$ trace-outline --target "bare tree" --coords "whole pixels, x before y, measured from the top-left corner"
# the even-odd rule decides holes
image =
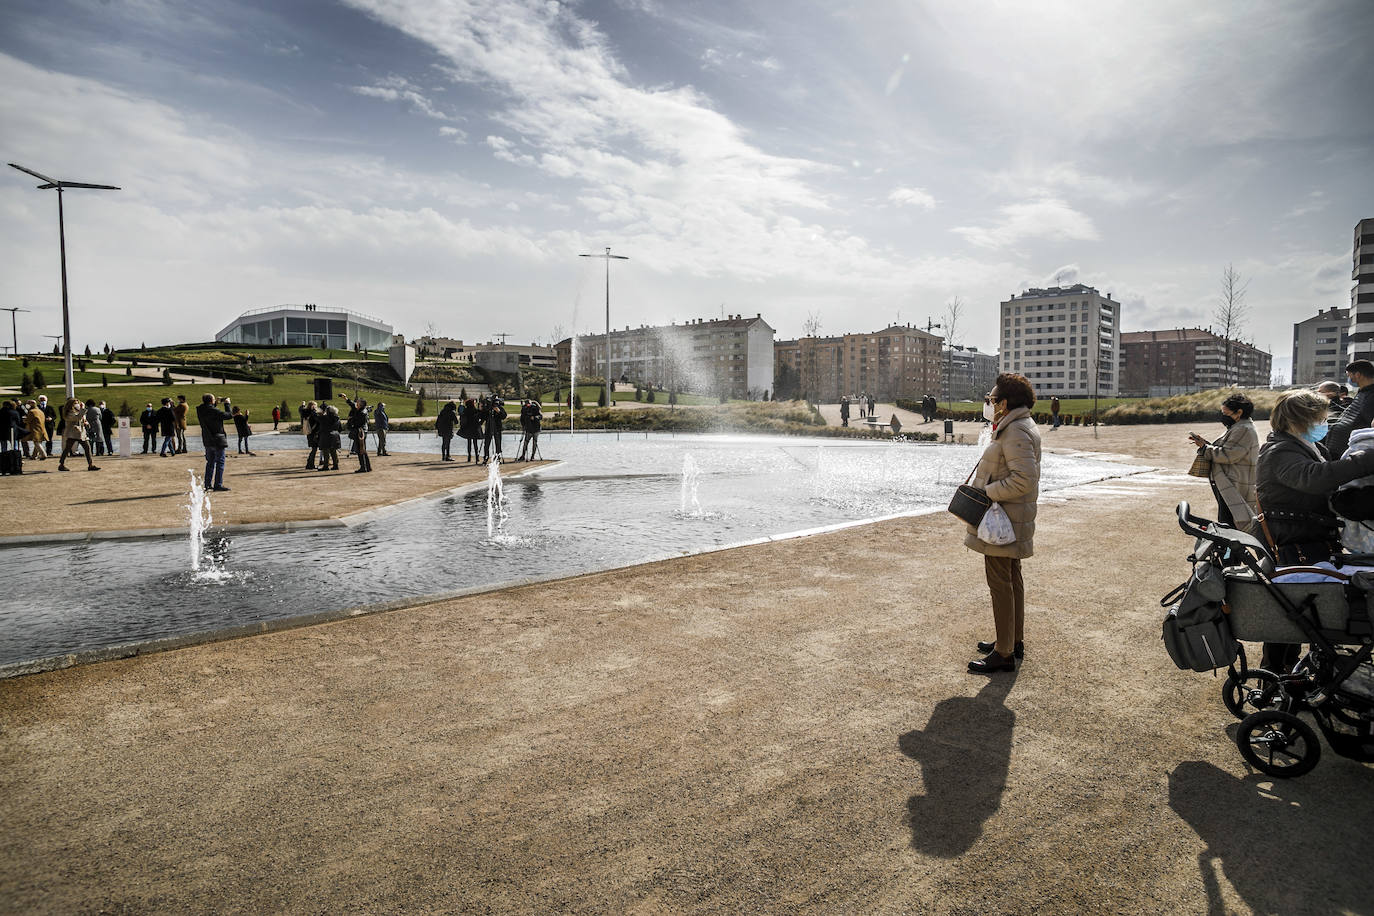
[[[945,361],[947,408],[952,410],[952,400],[953,396],[952,375],[953,360],[952,349],[961,342],[960,330],[961,318],[964,312],[964,302],[957,294],[946,304],[943,316],[943,328],[946,333],[946,345],[950,352],[949,357]]]
[[[806,319],[803,322],[803,330],[804,336],[817,336],[821,326],[821,317],[819,312],[808,312]]]
[[[1224,340],[1223,384],[1228,385],[1236,382],[1232,356],[1232,342],[1241,332],[1244,327],[1249,308],[1245,301],[1249,284],[1229,262],[1223,272],[1221,289],[1216,308],[1213,314]]]
[[[551,345],[555,345],[565,337],[563,324],[555,324],[551,331],[552,336],[551,341]]]
[[[801,361],[801,384],[803,397],[818,404],[822,402],[816,363],[816,350],[814,346],[807,346],[804,342],[799,341]],[[802,326],[804,337],[816,337],[821,327],[821,316],[818,312],[808,312]]]

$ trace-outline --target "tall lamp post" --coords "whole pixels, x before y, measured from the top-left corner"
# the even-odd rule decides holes
[[[608,409],[613,406],[612,399],[611,358],[609,297],[609,260],[614,259],[629,260],[627,256],[612,255],[610,246],[604,249],[604,254],[579,254],[580,257],[605,259],[606,263],[606,306],[605,367],[605,389],[606,405]]]
[[[15,307],[13,308],[0,308],[0,310],[10,311],[12,315],[12,329],[13,341],[12,356],[18,358],[17,343],[17,322],[16,317],[18,312],[23,312],[27,313],[31,310]]]
[[[119,190],[117,186],[112,186],[80,182],[55,180],[35,171],[13,163],[8,163],[11,167],[41,180],[45,183],[37,186],[39,190],[55,189],[58,193],[60,255],[63,321],[63,343],[66,386],[66,398],[74,397],[74,385],[68,300],[67,275],[65,255],[65,236],[63,206],[63,191],[68,188]]]

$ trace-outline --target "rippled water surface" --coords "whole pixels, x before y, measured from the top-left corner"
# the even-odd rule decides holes
[[[6,568],[14,572],[84,570],[78,577],[62,572],[59,590],[12,589],[0,599],[0,664],[241,624],[636,563],[823,526],[945,506],[977,458],[977,447],[766,437],[586,434],[544,436],[544,456],[562,464],[504,481],[507,518],[489,538],[486,483],[464,494],[411,506],[355,527],[210,537],[207,547],[215,563],[198,575],[189,570],[187,542],[179,539],[124,540],[0,549]],[[1071,486],[1137,470],[1119,463],[1045,455],[1042,491]],[[682,470],[687,456],[696,467],[698,510],[683,511]],[[387,446],[392,451],[438,451],[433,439],[397,435]],[[271,449],[291,448],[299,439],[272,437]]]

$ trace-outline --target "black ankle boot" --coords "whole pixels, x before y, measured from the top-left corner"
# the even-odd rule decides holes
[[[1002,656],[995,651],[991,651],[982,659],[969,662],[968,669],[970,673],[988,674],[1000,672],[1010,672],[1015,671],[1016,663],[1014,656]]]
[[[978,651],[986,654],[992,652],[995,648],[995,643],[990,641],[980,641],[976,647]],[[1020,641],[1014,642],[1014,657],[1018,660],[1024,659],[1024,643]]]

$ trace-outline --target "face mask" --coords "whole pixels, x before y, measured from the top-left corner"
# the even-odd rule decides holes
[[[994,422],[995,420],[996,413],[994,404],[985,402],[983,406],[983,417],[990,422]]]
[[[1327,436],[1328,430],[1328,422],[1322,421],[1307,430],[1303,433],[1301,438],[1314,444],[1320,442]]]
[[[1223,414],[1221,417],[1221,421],[1226,428],[1230,428],[1236,421],[1234,418],[1227,416]]]

